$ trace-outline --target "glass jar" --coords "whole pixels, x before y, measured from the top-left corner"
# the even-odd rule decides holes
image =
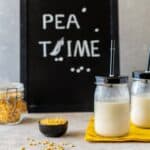
[[[4,84],[0,84],[0,124],[16,124],[20,122],[21,122],[23,116],[22,115],[27,112],[27,108],[26,104],[24,100],[24,88],[23,84],[19,83],[6,83]]]
[[[129,130],[130,104],[130,99],[128,85],[128,77],[103,77],[99,76],[101,77],[96,77],[96,81],[95,100],[94,108],[95,120],[95,129],[96,133],[102,135],[102,136],[115,137],[122,136],[127,134]]]
[[[149,72],[136,71],[132,73],[133,80],[132,84],[131,93],[131,119],[132,123],[140,127],[146,128],[150,128],[150,72]]]

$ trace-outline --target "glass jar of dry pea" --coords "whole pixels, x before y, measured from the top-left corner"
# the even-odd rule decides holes
[[[27,106],[25,101],[24,100],[24,88],[23,84],[19,83],[2,83],[4,84],[0,84],[0,124],[9,124],[11,125],[20,123],[23,117],[23,114],[27,112]]]

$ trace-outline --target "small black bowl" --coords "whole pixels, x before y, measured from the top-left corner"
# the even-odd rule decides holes
[[[39,123],[39,129],[41,133],[42,133],[47,137],[59,137],[65,134],[67,130],[68,126],[68,121],[66,120],[67,121],[63,124],[51,125],[45,125],[40,123],[40,120]]]

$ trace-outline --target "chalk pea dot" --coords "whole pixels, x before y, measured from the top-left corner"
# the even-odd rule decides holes
[[[59,60],[60,61],[62,62],[64,59],[63,57],[60,57]]]
[[[59,61],[58,58],[54,58],[54,61],[57,62]]]
[[[73,67],[71,68],[70,69],[71,72],[75,72],[75,68]]]
[[[95,28],[94,32],[95,30],[95,32],[99,32],[99,28]]]
[[[84,67],[82,66],[80,66],[80,70],[84,70]]]
[[[82,70],[78,69],[77,68],[76,73],[80,73],[81,71]]]
[[[87,72],[91,72],[91,68],[87,68],[86,71]]]
[[[87,12],[87,8],[85,7],[83,7],[81,11],[83,13]]]

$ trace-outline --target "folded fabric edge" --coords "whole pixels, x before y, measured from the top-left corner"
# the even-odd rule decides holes
[[[117,142],[115,143],[119,142],[123,143],[124,142],[139,142],[146,143],[150,143],[150,137],[149,139],[143,138],[144,139],[140,138],[132,138],[132,137],[125,139],[119,139],[121,140],[117,139],[112,140],[114,139],[94,139],[94,137],[87,137],[88,132],[88,128],[89,129],[91,125],[90,122],[94,120],[94,119],[93,115],[92,117],[90,117],[87,127],[85,131],[85,133],[84,140],[88,142],[95,143],[93,142],[98,143],[104,143],[102,142],[106,143],[104,142],[109,143],[110,143],[114,142],[112,143]]]

